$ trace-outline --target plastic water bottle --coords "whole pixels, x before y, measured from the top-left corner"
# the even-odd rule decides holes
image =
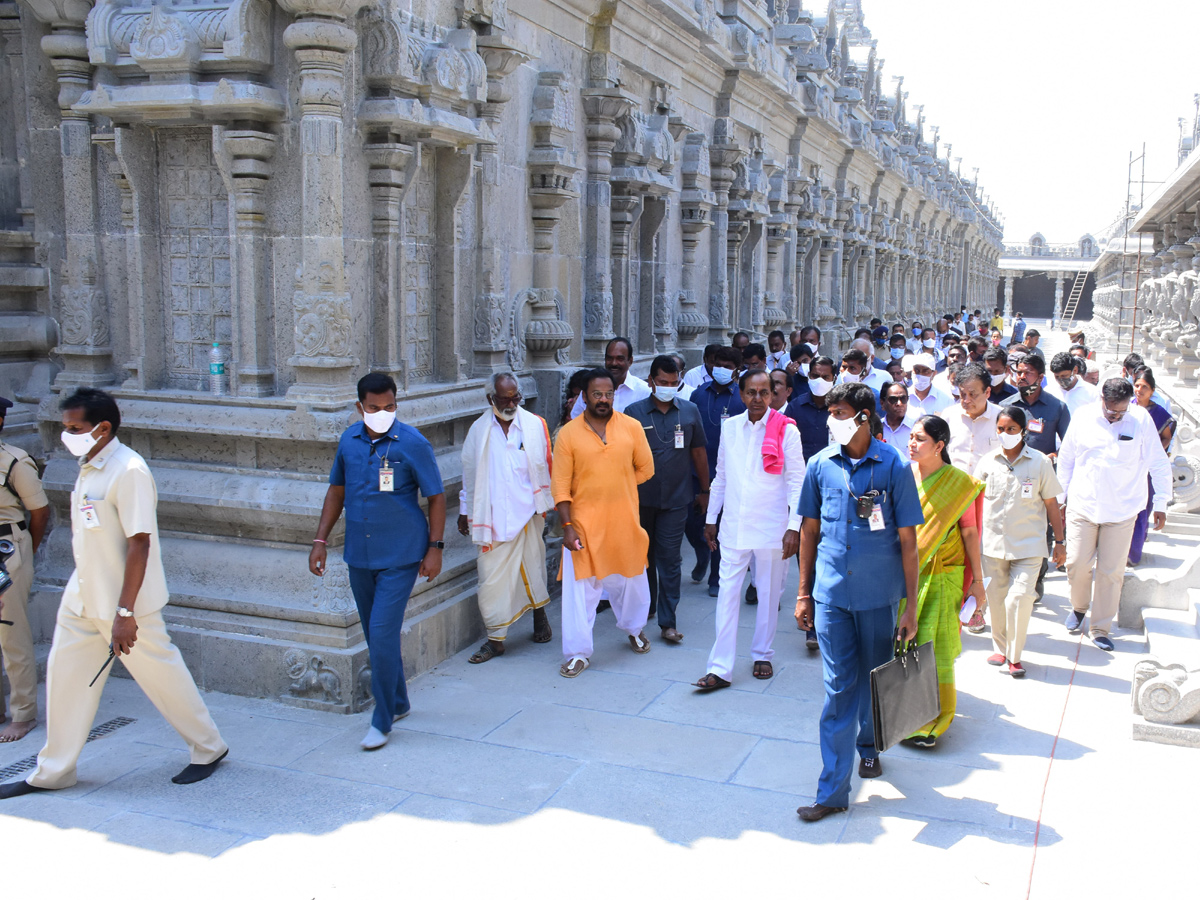
[[[224,349],[218,342],[213,342],[210,352],[210,364],[209,377],[211,394],[215,396],[226,396],[229,392],[228,376],[226,370],[226,357]]]

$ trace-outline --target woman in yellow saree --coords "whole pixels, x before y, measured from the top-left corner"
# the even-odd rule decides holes
[[[954,664],[962,649],[959,614],[966,586],[981,608],[986,601],[983,583],[964,585],[965,572],[981,573],[979,528],[974,503],[983,486],[970,475],[951,465],[947,448],[950,438],[949,425],[938,416],[925,415],[911,427],[909,449],[926,523],[917,528],[919,566],[917,644],[933,641],[941,706],[940,715],[909,737],[910,744],[931,749],[952,723],[956,707]],[[901,615],[908,600],[901,600]]]

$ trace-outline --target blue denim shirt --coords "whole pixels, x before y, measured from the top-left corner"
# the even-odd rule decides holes
[[[710,381],[695,390],[690,399],[698,409],[706,439],[710,479],[715,476],[723,417],[734,417],[746,410],[735,383],[731,384],[729,391],[719,391],[715,383]]]
[[[809,460],[798,509],[803,518],[819,520],[821,529],[813,588],[815,601],[855,612],[897,605],[906,591],[898,528],[922,525],[924,520],[913,472],[896,450],[874,438],[862,460],[850,460],[839,445],[830,445]],[[857,517],[855,498],[873,490],[882,491],[882,498],[876,501],[882,508],[885,528],[871,532],[868,520]]]
[[[431,444],[414,427],[395,421],[387,435],[372,443],[362,422],[349,427],[341,436],[328,483],[345,487],[345,542],[343,557],[348,566],[378,570],[412,565],[421,561],[428,549],[429,533],[427,519],[418,502],[417,491],[427,498],[445,492]],[[394,472],[392,493],[379,490],[379,472],[385,455]]]

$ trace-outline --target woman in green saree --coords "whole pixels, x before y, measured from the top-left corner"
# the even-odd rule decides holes
[[[974,504],[983,487],[972,476],[951,465],[947,447],[951,436],[947,422],[938,416],[925,415],[911,427],[909,449],[926,523],[917,528],[919,566],[917,644],[933,641],[941,706],[941,714],[907,739],[915,746],[931,749],[952,723],[956,707],[954,664],[962,649],[959,613],[966,592],[973,596],[981,609],[986,602],[980,559],[979,525]],[[973,583],[965,584],[968,570]],[[908,600],[901,600],[901,615]]]

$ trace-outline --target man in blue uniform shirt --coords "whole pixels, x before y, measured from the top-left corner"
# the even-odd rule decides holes
[[[344,507],[346,516],[343,556],[348,568],[350,584],[369,649],[371,688],[375,703],[371,725],[360,746],[375,751],[386,743],[394,721],[406,716],[410,709],[401,655],[401,629],[407,604],[418,574],[431,580],[441,572],[446,506],[442,481],[431,444],[413,427],[396,421],[396,384],[390,376],[372,372],[359,380],[357,409],[364,419],[342,433],[330,474],[328,488],[309,560],[310,571],[319,577],[325,573],[327,540]],[[417,499],[418,489],[428,502],[428,524]]]
[[[698,409],[706,440],[706,449],[710,480],[714,477],[720,442],[722,422],[746,410],[734,383],[735,373],[742,365],[742,353],[734,348],[722,347],[714,354],[713,379],[693,392],[691,399]],[[692,504],[689,509],[686,531],[689,542],[696,552],[698,562],[692,572],[692,582],[698,582],[703,578],[705,570],[709,569],[709,596],[716,597],[718,592],[720,558],[719,549],[710,552],[703,536],[705,514]]]
[[[815,821],[848,808],[853,750],[858,744],[860,778],[878,777],[882,771],[874,746],[869,677],[872,669],[891,659],[898,604],[902,596],[916,597],[918,570],[916,528],[924,519],[912,471],[895,450],[870,435],[869,419],[876,406],[873,393],[863,384],[836,386],[828,395],[829,429],[834,442],[810,459],[798,508],[801,516],[800,578],[795,617],[801,630],[816,629],[821,652],[826,696],[819,727],[823,767],[814,804],[796,810],[803,821]],[[902,641],[916,637],[916,604],[910,603],[899,623]]]

